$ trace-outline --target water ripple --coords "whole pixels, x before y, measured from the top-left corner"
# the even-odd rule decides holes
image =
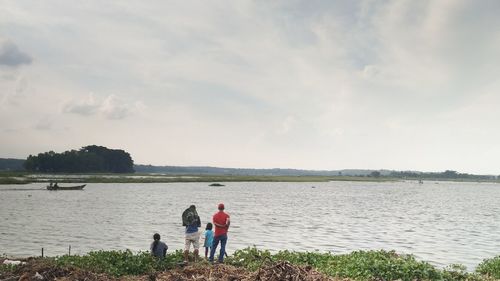
[[[279,250],[312,251],[346,253],[355,250],[384,249],[413,254],[418,258],[443,266],[453,263],[461,263],[472,269],[483,259],[498,255],[500,226],[500,186],[469,183],[445,183],[420,185],[410,182],[382,183],[330,182],[323,183],[228,183],[225,187],[216,189],[208,187],[203,183],[145,184],[89,184],[84,192],[66,192],[30,191],[40,189],[39,185],[28,185],[20,192],[16,186],[0,186],[0,253],[17,256],[39,255],[43,246],[46,255],[59,255],[67,253],[69,244],[75,254],[101,249],[118,249],[147,250],[153,233],[159,232],[171,251],[183,248],[183,230],[180,217],[183,210],[191,204],[196,204],[203,224],[209,222],[219,202],[225,202],[232,219],[228,245],[229,252],[253,245],[275,251]]]

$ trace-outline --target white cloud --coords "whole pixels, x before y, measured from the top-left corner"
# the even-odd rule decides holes
[[[102,99],[96,98],[93,93],[89,93],[88,96],[83,99],[75,99],[66,103],[63,108],[63,112],[76,114],[84,116],[90,116],[99,114],[109,119],[123,119],[132,115],[146,108],[142,102],[128,103],[115,95],[110,95]]]
[[[141,110],[143,110],[145,106],[142,102],[136,102],[132,104],[127,103],[119,99],[116,95],[111,95],[105,98],[100,108],[100,110],[107,118],[112,119],[122,119],[134,114]]]
[[[235,2],[217,1],[205,6],[190,2],[163,2],[146,5],[123,1],[102,3],[88,1],[76,4],[48,2],[32,7],[33,3],[7,2],[0,12],[0,22],[5,36],[17,44],[9,51],[37,59],[28,67],[5,66],[0,69],[1,119],[16,120],[16,128],[32,128],[41,116],[66,115],[53,117],[52,128],[68,127],[88,129],[87,137],[97,142],[123,144],[132,149],[137,157],[151,163],[198,164],[236,165],[254,167],[269,166],[308,168],[381,167],[407,169],[454,169],[491,171],[500,161],[492,157],[486,161],[454,161],[451,151],[465,147],[467,142],[483,143],[471,134],[473,126],[490,133],[491,145],[487,151],[498,151],[493,143],[500,143],[500,133],[488,129],[496,115],[489,106],[497,100],[484,93],[497,93],[500,88],[495,82],[500,71],[500,38],[493,26],[498,26],[500,10],[496,1],[485,1],[484,6],[470,1],[367,1],[328,1],[321,3],[239,1]],[[106,127],[108,120],[123,119],[136,123],[137,136],[156,135],[146,147],[142,138],[136,138],[118,121]],[[424,151],[445,152],[425,159],[419,155]],[[158,147],[176,147],[159,154]],[[60,106],[63,112],[52,112]]]
[[[296,122],[295,117],[293,116],[287,116],[280,126],[277,131],[278,134],[285,134],[289,132],[293,127]]]
[[[0,90],[1,92],[0,107],[9,106],[19,107],[24,101],[28,98],[30,89],[30,84],[27,79],[23,74],[18,71],[13,72],[9,72],[10,76],[9,74],[5,79],[0,79]]]
[[[73,100],[69,102],[64,106],[63,110],[64,112],[77,114],[85,116],[93,115],[98,112],[101,106],[101,104],[96,101],[96,100],[93,93],[89,93],[87,97],[81,100]]]

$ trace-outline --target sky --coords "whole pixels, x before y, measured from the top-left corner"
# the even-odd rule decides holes
[[[301,1],[292,0],[282,1],[48,1],[0,0],[0,158],[21,158],[50,150],[61,152],[92,144],[127,150],[137,164],[255,168],[286,168],[332,170],[353,168],[434,171],[454,170],[467,173],[500,175],[500,109],[500,1],[489,0]]]

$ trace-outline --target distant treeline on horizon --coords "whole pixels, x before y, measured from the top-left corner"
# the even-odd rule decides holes
[[[224,168],[204,166],[161,166],[134,164],[129,152],[118,149],[109,149],[103,146],[89,145],[77,150],[72,150],[61,153],[56,153],[52,151],[40,153],[36,156],[30,155],[26,160],[18,159],[0,158],[0,171],[24,171],[46,173],[91,173],[95,172],[112,173],[141,173],[187,175],[213,175],[258,176],[326,176],[336,177],[340,176],[375,177],[384,177],[418,179],[458,179],[481,180],[495,180],[500,178],[493,175],[477,175],[457,172],[452,170],[447,170],[443,172],[430,172],[406,171],[354,169],[334,170],[316,170],[284,169],[278,168],[270,169]]]
[[[182,174],[186,175],[190,174],[194,175],[198,174],[215,175],[236,175],[259,176],[330,176],[379,177],[407,178],[412,179],[463,179],[486,180],[494,180],[498,178],[493,175],[476,175],[447,170],[443,172],[430,172],[408,171],[374,170],[351,169],[337,170],[311,170],[289,169],[273,168],[275,169],[254,169],[232,168],[223,168],[199,166],[164,166],[142,165],[134,165],[135,172],[144,173]]]
[[[54,173],[134,173],[133,161],[129,153],[119,149],[110,149],[102,146],[90,145],[77,150],[72,150],[59,153],[52,151],[37,154],[37,156],[29,155],[23,166],[26,170],[31,172]]]

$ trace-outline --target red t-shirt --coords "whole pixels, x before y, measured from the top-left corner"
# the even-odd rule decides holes
[[[222,211],[220,211],[213,215],[213,222],[215,227],[215,231],[214,236],[219,236],[227,233],[228,232],[229,224],[229,220],[230,216],[226,213]],[[220,227],[215,224],[223,225],[227,225],[224,227]]]

